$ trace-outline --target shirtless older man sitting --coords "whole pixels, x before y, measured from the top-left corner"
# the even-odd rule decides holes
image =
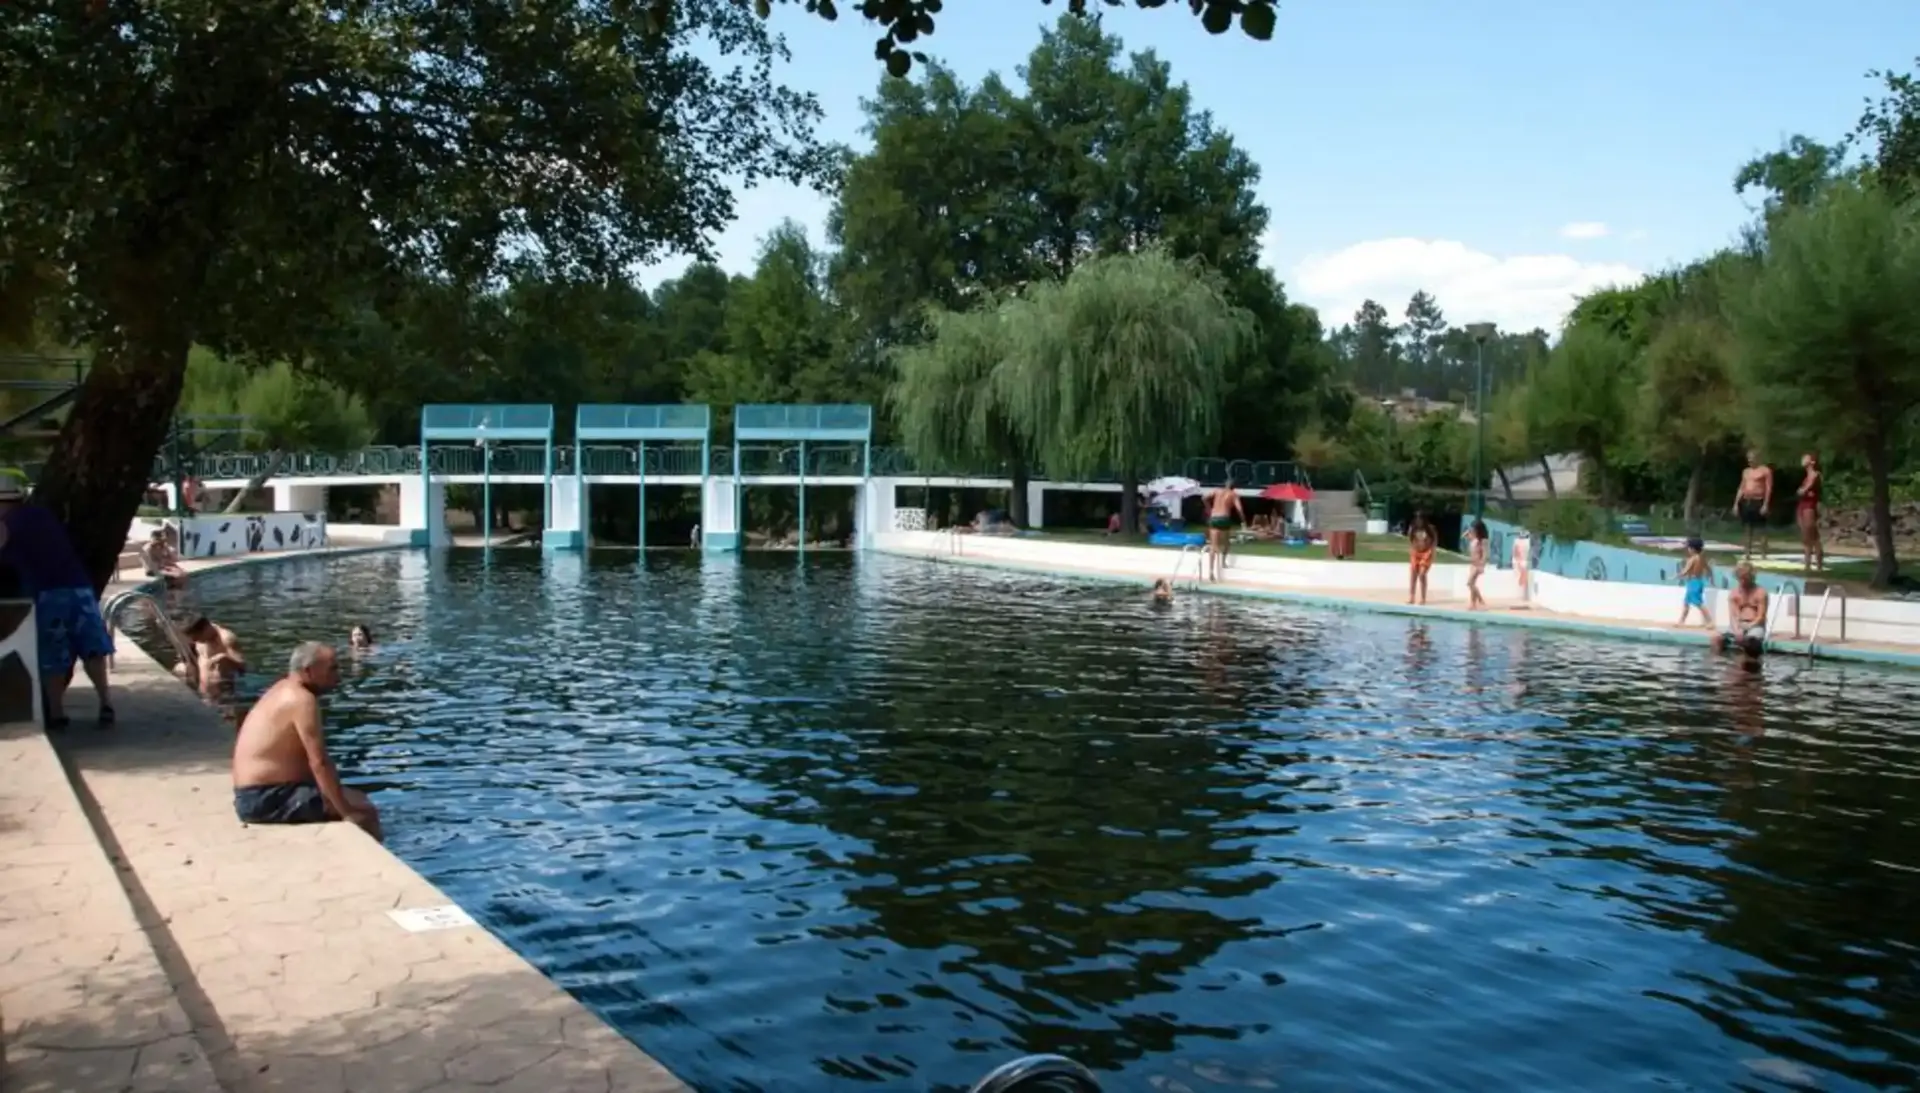
[[[290,658],[288,676],[274,683],[253,707],[238,730],[232,766],[236,814],[244,824],[300,824],[347,820],[379,839],[381,832],[377,811],[365,795],[342,785],[327,752],[318,696],[339,683],[335,649],[321,642],[306,642],[297,647]]]

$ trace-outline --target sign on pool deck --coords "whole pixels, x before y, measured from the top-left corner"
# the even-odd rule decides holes
[[[477,923],[465,910],[457,905],[441,905],[443,906],[388,910],[388,914],[397,924],[410,932],[423,932],[472,926]]]

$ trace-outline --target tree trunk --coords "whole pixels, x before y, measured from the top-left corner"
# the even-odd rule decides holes
[[[1016,528],[1025,529],[1030,526],[1030,515],[1028,501],[1028,487],[1030,479],[1028,468],[1024,461],[1016,457],[1010,463],[1011,494],[1008,507],[1009,515]]]
[[[183,332],[134,339],[97,355],[49,456],[47,466],[34,492],[34,500],[54,513],[65,524],[74,547],[98,593],[112,580],[132,521],[149,484],[154,459],[166,436],[181,393],[190,343]]]
[[[1507,472],[1504,468],[1496,467],[1495,472],[1501,485],[1507,507],[1511,510],[1515,504],[1513,489]]]
[[[1121,525],[1123,533],[1129,535],[1136,534],[1139,529],[1139,480],[1136,472],[1128,471],[1121,476]]]
[[[252,478],[239,489],[234,497],[222,511],[226,514],[234,514],[240,509],[250,496],[277,474],[285,459],[285,451],[277,449],[271,453],[267,464],[260,474]]]
[[[1683,524],[1690,533],[1698,528],[1697,520],[1700,495],[1704,477],[1706,456],[1704,452],[1699,452],[1695,455],[1683,504]]]
[[[1557,499],[1557,490],[1552,469],[1547,456],[1543,455],[1538,458],[1543,474],[1546,491],[1550,499]]]
[[[1890,587],[1899,570],[1895,549],[1890,488],[1891,462],[1885,438],[1875,438],[1868,446],[1868,458],[1871,481],[1871,508],[1872,528],[1877,557],[1872,586],[1881,590]]]

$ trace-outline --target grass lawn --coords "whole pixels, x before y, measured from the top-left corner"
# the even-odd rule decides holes
[[[1359,534],[1357,538],[1355,555],[1352,560],[1370,562],[1407,563],[1410,549],[1404,537],[1395,535],[1373,535]],[[1329,556],[1324,542],[1295,547],[1273,542],[1235,542],[1231,548],[1230,554],[1315,560],[1326,560]],[[1144,547],[1149,546],[1144,535],[1109,535],[1098,529],[1068,528],[1048,528],[1034,533],[1051,539],[1081,542],[1095,545]],[[1436,560],[1444,562],[1464,562],[1463,556],[1447,551],[1437,551]],[[1161,548],[1173,553],[1175,548]]]

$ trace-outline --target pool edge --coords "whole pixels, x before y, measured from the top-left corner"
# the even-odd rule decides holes
[[[1505,626],[1674,646],[1706,646],[1711,640],[1707,632],[1650,626],[1636,627],[1520,611],[1475,611],[1446,607],[1404,604],[1326,594],[1201,583],[1192,588],[1197,593],[1294,604],[1328,610],[1438,620],[1472,625]],[[934,553],[876,546],[873,553],[930,562],[1050,576],[1101,583],[1141,585],[1152,580],[1148,575],[1095,571],[1041,563]],[[1856,663],[1920,671],[1920,655],[1877,649],[1845,648],[1776,638],[1770,643],[1776,652],[1819,660]]]

